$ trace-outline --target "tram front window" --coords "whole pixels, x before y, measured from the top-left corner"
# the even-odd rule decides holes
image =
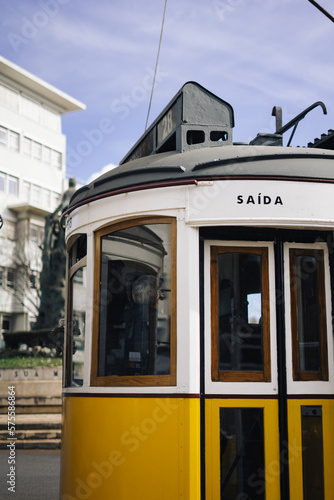
[[[213,300],[212,315],[213,341],[213,379],[222,381],[233,380],[264,380],[269,376],[268,357],[269,334],[268,323],[268,309],[269,305],[268,290],[267,249],[249,249],[221,247],[212,247],[212,296]]]
[[[101,237],[100,279],[99,290],[100,301],[99,310],[98,349],[97,378],[108,377],[110,383],[120,383],[120,377],[126,378],[130,384],[133,377],[150,376],[171,376],[171,313],[172,301],[171,297],[172,279],[172,235],[171,224],[162,223],[160,224],[148,224],[122,228],[116,231],[107,233]]]

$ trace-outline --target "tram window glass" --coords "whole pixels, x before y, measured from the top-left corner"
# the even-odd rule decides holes
[[[324,471],[323,448],[322,412],[322,406],[301,406],[301,413],[302,448],[303,482],[303,500],[324,500]]]
[[[85,334],[86,318],[86,290],[84,285],[86,282],[86,267],[82,267],[73,274],[71,281],[71,292],[72,314],[71,328],[72,348],[72,381],[71,385],[78,386],[83,385],[84,355]]]
[[[99,313],[95,320],[94,327],[96,352],[93,356],[92,383],[98,385],[175,385],[174,339],[175,301],[174,283],[175,249],[174,221],[162,222],[157,218],[157,222],[139,223],[130,227],[122,225],[113,231],[103,230],[97,236],[97,252],[100,253],[98,274],[100,281],[96,284],[99,298]]]
[[[67,363],[66,380],[67,386],[82,386],[84,378],[84,355],[85,339],[86,317],[86,262],[87,244],[86,235],[81,235],[72,246],[69,255],[69,295],[68,299],[69,309],[68,335],[67,350]]]
[[[72,247],[69,256],[69,264],[71,268],[75,263],[76,263],[86,256],[87,252],[87,239],[86,235],[81,235],[76,241],[74,245]]]
[[[293,355],[293,368],[294,380],[328,380],[326,316],[326,307],[324,281],[324,250],[290,249],[290,270],[291,304],[292,341]]]
[[[218,247],[212,247],[211,252],[212,338],[212,380],[217,381],[270,381],[269,329],[269,296],[268,273],[268,252],[266,248]]]
[[[240,498],[259,500],[265,500],[265,485],[264,472],[265,468],[263,408],[220,408],[220,500],[226,500]]]

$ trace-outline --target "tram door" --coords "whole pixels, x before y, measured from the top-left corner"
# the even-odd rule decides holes
[[[331,500],[334,496],[334,484],[328,466],[333,466],[333,402],[330,398],[333,388],[329,375],[334,370],[327,352],[332,351],[330,283],[327,245],[323,243],[301,244],[282,242],[232,242],[212,241],[205,244],[204,259],[205,331],[203,348],[205,352],[204,397],[205,441],[205,491],[207,500]]]

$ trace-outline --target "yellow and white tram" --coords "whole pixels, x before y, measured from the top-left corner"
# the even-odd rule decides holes
[[[251,146],[232,144],[233,108],[194,82],[186,83],[118,167],[76,192],[64,217],[68,257],[66,337],[64,385],[64,416],[61,466],[61,500],[87,499],[96,500],[334,500],[334,380],[332,320],[334,264],[334,153],[319,149],[282,147],[280,133],[258,138]]]

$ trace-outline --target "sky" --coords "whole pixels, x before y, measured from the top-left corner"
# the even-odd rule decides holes
[[[283,107],[283,125],[319,99],[326,105],[328,114],[324,115],[318,106],[300,122],[291,145],[304,146],[334,127],[333,68],[334,23],[307,0],[168,0],[156,79],[149,118],[150,125],[186,81],[195,81],[232,105],[235,118],[234,141],[249,142],[260,132],[275,132],[275,118],[271,116],[274,105]],[[68,113],[62,116],[62,130],[67,138],[67,177],[75,177],[80,184],[85,184],[101,173],[117,165],[145,130],[161,31],[165,0],[0,0],[1,13],[0,55],[85,104],[87,110]],[[319,4],[334,16],[333,0],[318,0]],[[288,141],[290,133],[284,133],[284,145]]]

